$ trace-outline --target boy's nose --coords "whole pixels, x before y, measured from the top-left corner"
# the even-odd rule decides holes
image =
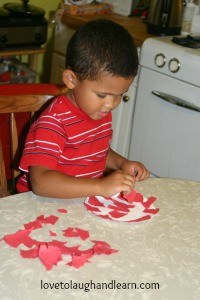
[[[114,97],[110,98],[110,99],[106,101],[105,107],[110,110],[112,110],[116,107],[115,106],[116,101]]]

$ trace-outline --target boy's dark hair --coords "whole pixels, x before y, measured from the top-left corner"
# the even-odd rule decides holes
[[[133,77],[137,74],[138,64],[138,59],[137,50],[133,39],[127,30],[120,25],[112,21],[101,19],[91,21],[80,27],[71,38],[68,45],[66,59],[66,68],[68,68],[75,72],[79,80],[89,79],[90,80],[95,80],[103,73],[108,73],[112,75],[128,78],[129,77]]]

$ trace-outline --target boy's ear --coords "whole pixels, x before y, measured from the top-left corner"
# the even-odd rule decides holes
[[[73,89],[76,85],[78,81],[76,76],[74,72],[71,70],[67,69],[63,71],[63,81],[65,85],[66,85],[68,89]]]

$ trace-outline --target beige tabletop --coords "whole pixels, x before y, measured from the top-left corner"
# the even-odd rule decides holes
[[[0,238],[7,234],[13,233],[22,228],[24,224],[33,220],[42,214],[46,216],[51,214],[60,217],[58,222],[47,230],[58,231],[70,227],[77,227],[89,231],[91,240],[98,240],[105,241],[119,251],[110,255],[103,255],[92,257],[89,263],[78,269],[68,266],[62,262],[48,271],[38,259],[23,259],[20,255],[18,249],[11,247],[2,240],[0,244],[0,300],[46,300],[85,299],[92,300],[105,299],[114,300],[125,299],[148,300],[200,300],[200,240],[199,236],[200,228],[200,183],[188,181],[169,179],[156,179],[152,178],[136,184],[136,190],[148,197],[152,195],[158,198],[154,205],[160,208],[159,213],[149,220],[138,223],[128,223],[116,222],[98,218],[86,210],[83,204],[84,199],[65,200],[42,198],[38,197],[31,192],[15,195],[0,199]],[[46,238],[47,228],[37,234],[39,239]],[[59,213],[58,208],[65,208],[68,212],[67,214]],[[103,288],[102,282],[107,284],[107,289]],[[136,283],[136,289],[131,287],[135,286],[128,283]],[[85,286],[89,287],[89,291],[83,290]]]

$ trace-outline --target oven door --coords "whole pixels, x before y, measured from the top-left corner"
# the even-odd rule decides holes
[[[133,122],[133,127],[129,153],[129,159],[143,162],[149,170],[152,175],[160,177],[182,178],[200,181],[200,92],[200,88],[148,69],[142,67],[141,69],[139,82],[136,99],[136,103]]]

